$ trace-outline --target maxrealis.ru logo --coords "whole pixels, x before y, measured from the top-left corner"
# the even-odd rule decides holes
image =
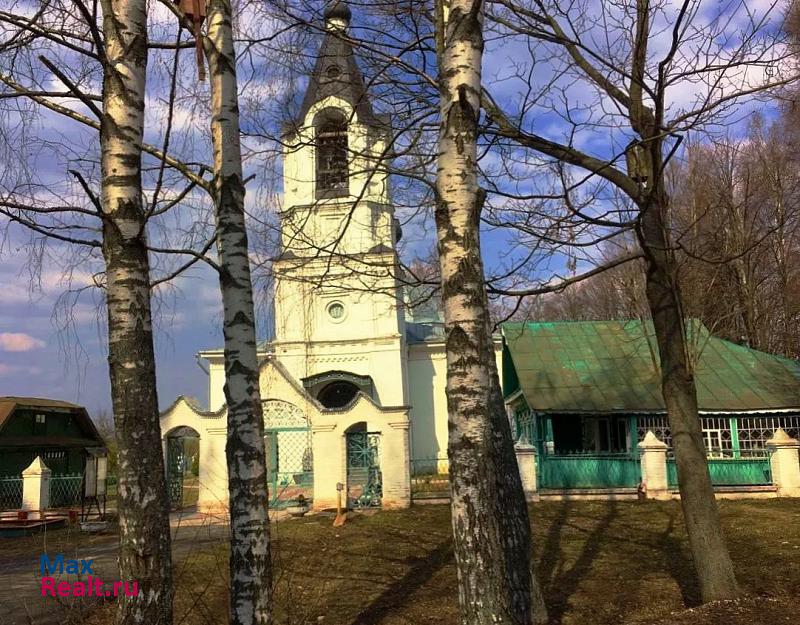
[[[45,553],[40,556],[41,596],[62,597],[117,597],[123,594],[128,597],[134,597],[138,595],[138,582],[117,581],[107,583],[94,576],[92,568],[93,564],[93,559],[84,560],[66,559],[63,554],[58,554],[51,560]],[[78,581],[57,581],[53,574],[64,575],[87,575],[86,579]]]

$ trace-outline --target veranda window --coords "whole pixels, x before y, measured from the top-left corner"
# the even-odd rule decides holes
[[[743,458],[764,456],[767,452],[767,442],[778,428],[782,428],[791,436],[796,438],[800,436],[800,415],[742,415],[733,417],[701,417],[704,440],[709,458]],[[672,455],[672,442],[670,429],[666,416],[644,416],[638,418],[638,437],[641,442],[648,430],[653,430],[657,437],[669,446],[669,454]]]

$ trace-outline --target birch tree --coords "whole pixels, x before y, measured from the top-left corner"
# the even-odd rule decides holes
[[[214,159],[213,197],[216,215],[220,286],[224,308],[225,366],[225,388],[228,428],[226,449],[230,504],[230,622],[235,625],[268,624],[271,620],[271,594],[272,588],[264,430],[259,379],[255,319],[244,205],[245,189],[243,180],[236,64],[230,0],[211,0],[209,4],[207,54],[209,63],[212,101],[212,132]]]
[[[148,59],[147,40],[147,9],[144,0],[102,0],[102,25],[97,22],[97,10],[76,1],[76,12],[84,26],[75,30],[75,15],[66,6],[42,7],[33,16],[10,12],[0,14],[5,37],[0,47],[3,57],[3,100],[20,101],[75,117],[99,132],[101,177],[99,197],[79,172],[73,173],[89,199],[91,210],[68,204],[44,206],[19,187],[4,189],[0,211],[8,220],[56,241],[101,250],[105,273],[105,296],[108,324],[108,360],[118,452],[119,578],[138,581],[140,596],[121,598],[116,616],[117,623],[171,625],[173,595],[168,508],[161,443],[151,311],[151,280],[146,231],[146,212],[142,198],[141,158],[144,124],[145,80]],[[9,72],[28,66],[24,61],[24,48],[41,49],[40,42],[60,44],[75,53],[81,64],[88,60],[101,73],[102,94],[97,97],[46,56],[40,61],[64,87],[54,92],[23,85]],[[68,215],[88,215],[99,220],[99,227],[79,227]],[[82,105],[87,115],[75,111]]]
[[[105,260],[109,361],[113,406],[118,444],[118,503],[120,534],[120,574],[122,579],[139,581],[142,596],[123,599],[119,604],[117,623],[172,624],[172,599],[173,595],[168,506],[161,442],[150,299],[150,277],[141,183],[141,149],[144,125],[145,76],[147,60],[147,9],[144,0],[104,0],[102,4],[106,59],[103,65],[103,112],[100,131],[103,222],[103,256]]]
[[[211,131],[213,158],[213,181],[204,187],[213,201],[215,219],[217,259],[202,258],[217,271],[223,307],[225,379],[224,392],[227,410],[227,433],[226,454],[228,477],[230,535],[229,570],[229,622],[235,625],[267,624],[272,621],[271,604],[272,585],[266,463],[255,315],[244,202],[245,195],[240,134],[236,52],[234,48],[233,15],[230,0],[210,0],[207,4],[207,31],[201,43],[209,63],[211,106]],[[171,3],[165,3],[179,18],[187,29],[193,32],[193,22]]]
[[[449,437],[448,448],[452,520],[457,571],[461,622],[465,625],[497,623],[522,624],[547,622],[546,610],[533,570],[529,519],[496,367],[480,243],[480,217],[485,194],[478,184],[477,142],[481,100],[481,70],[483,46],[483,0],[439,0],[436,6],[440,101],[440,122],[436,186],[437,194],[436,220],[446,338]]]

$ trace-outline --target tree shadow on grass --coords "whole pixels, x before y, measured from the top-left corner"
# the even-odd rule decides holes
[[[666,522],[661,532],[654,527],[647,531],[647,536],[637,536],[636,528],[628,528],[615,522],[620,511],[617,502],[610,501],[604,511],[590,528],[583,529],[576,526],[575,519],[570,518],[574,508],[573,503],[565,499],[552,520],[543,542],[542,550],[537,569],[540,582],[544,590],[551,622],[557,624],[562,622],[569,608],[569,602],[583,581],[591,577],[597,578],[601,571],[593,570],[595,561],[602,552],[617,548],[613,544],[621,540],[627,547],[636,546],[643,559],[639,564],[643,574],[651,572],[669,575],[676,583],[685,607],[696,607],[702,604],[696,580],[696,575],[686,541],[680,530],[681,517],[680,508],[676,506],[661,510]],[[579,529],[585,536],[565,533],[565,529]],[[574,544],[580,540],[580,547]]]
[[[616,501],[611,501],[605,513],[596,525],[589,531],[582,548],[573,565],[568,569],[562,568],[566,559],[562,543],[565,539],[562,535],[562,530],[566,527],[571,505],[570,500],[564,500],[555,519],[551,523],[550,528],[544,542],[542,554],[539,563],[539,580],[544,590],[550,621],[556,624],[561,623],[568,607],[570,597],[576,592],[581,582],[591,570],[593,563],[604,544],[604,537],[618,513]]]
[[[701,598],[696,580],[696,573],[691,561],[691,555],[686,551],[685,541],[675,535],[676,513],[674,508],[667,513],[668,521],[667,526],[658,538],[656,543],[665,560],[666,570],[676,583],[680,591],[683,603],[687,607],[696,607],[702,604]]]
[[[352,620],[352,625],[377,625],[388,615],[404,604],[412,593],[422,587],[440,570],[454,560],[452,541],[448,539],[439,544],[424,556],[407,558],[411,565],[408,571],[402,577],[391,584],[363,610]]]

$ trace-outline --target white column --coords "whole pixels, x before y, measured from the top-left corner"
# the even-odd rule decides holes
[[[44,463],[39,456],[22,472],[23,486],[22,510],[37,512],[41,512],[49,507],[49,495],[51,471]]]
[[[409,420],[404,420],[389,423],[387,428],[382,429],[380,459],[382,478],[382,508],[387,509],[409,508],[411,502],[410,468],[409,449]]]
[[[346,484],[346,458],[345,439],[341,431],[333,424],[312,425],[312,441],[314,472],[313,510],[318,510],[335,508],[337,500],[337,483]],[[342,491],[342,506],[346,508],[346,491]]]
[[[227,439],[225,426],[216,428],[209,428],[201,433],[199,444],[199,476],[198,511],[207,514],[227,516],[229,506],[227,464],[225,448]]]
[[[515,445],[515,451],[516,457],[526,501],[538,501],[539,497],[537,485],[536,447],[526,442],[520,442]]]
[[[163,436],[161,440],[162,440],[162,449],[163,465],[165,474],[165,478],[169,478],[168,453],[168,440],[166,436]]]
[[[658,439],[652,430],[647,432],[643,440],[638,446],[641,453],[641,466],[642,480],[647,498],[658,499],[668,499],[672,496],[669,491],[667,469],[667,445]]]
[[[766,444],[771,453],[770,462],[773,482],[777,488],[778,497],[800,497],[800,461],[799,456],[800,442],[790,436],[780,427]]]

